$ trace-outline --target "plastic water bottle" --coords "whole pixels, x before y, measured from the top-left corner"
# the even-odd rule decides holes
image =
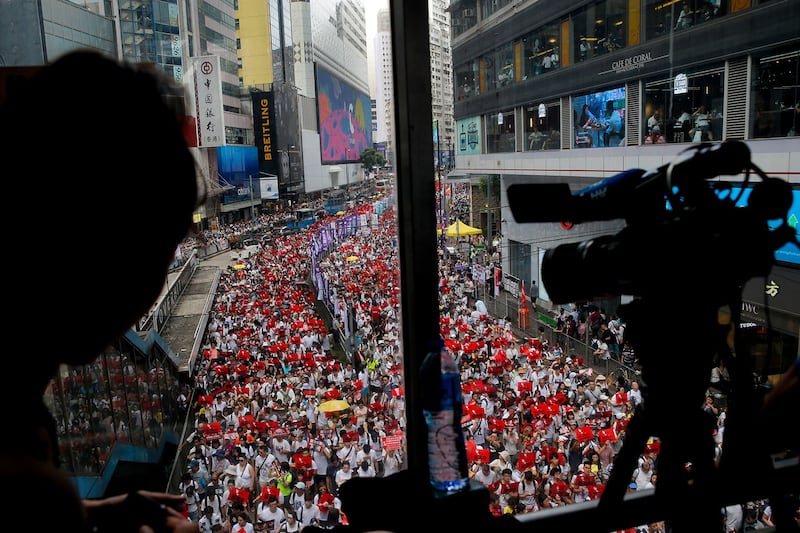
[[[441,496],[464,491],[469,487],[468,469],[464,437],[461,425],[462,399],[459,373],[454,360],[446,350],[440,340],[436,348],[426,356],[421,367],[421,375],[423,394],[423,410],[427,426],[428,456],[430,479],[435,494]]]

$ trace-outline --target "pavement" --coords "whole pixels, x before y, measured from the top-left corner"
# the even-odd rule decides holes
[[[220,275],[226,267],[233,264],[229,252],[226,251],[201,261],[185,289],[179,296],[170,317],[158,333],[179,358],[179,373],[191,373],[209,318]],[[171,286],[178,273],[169,273],[167,286]]]

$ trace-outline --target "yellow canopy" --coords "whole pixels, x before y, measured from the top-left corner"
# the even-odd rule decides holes
[[[458,218],[455,222],[446,228],[446,236],[451,237],[455,237],[482,234],[482,230],[468,225],[464,223]],[[441,236],[441,230],[437,230],[437,234]]]

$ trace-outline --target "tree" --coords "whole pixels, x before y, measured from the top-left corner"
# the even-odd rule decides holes
[[[365,173],[370,173],[374,167],[382,167],[386,165],[386,160],[381,153],[373,148],[367,148],[361,153],[360,160],[362,167],[365,171]]]
[[[487,207],[494,207],[499,206],[501,190],[501,186],[500,177],[497,175],[492,175],[488,176],[482,176],[480,177],[478,186],[481,193],[487,198],[491,197],[492,201],[492,205]],[[488,187],[491,179],[491,194],[489,194]]]

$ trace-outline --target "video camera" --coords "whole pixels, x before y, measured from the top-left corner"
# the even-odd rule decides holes
[[[507,195],[512,214],[518,223],[547,222],[579,222],[624,219],[627,226],[616,234],[558,246],[547,250],[541,264],[542,281],[552,301],[558,304],[592,299],[609,294],[641,296],[668,297],[671,287],[697,285],[706,297],[723,304],[732,287],[741,287],[750,277],[767,275],[773,264],[775,250],[791,241],[798,245],[797,231],[786,220],[792,201],[791,185],[783,180],[767,176],[751,162],[749,146],[740,141],[726,141],[718,144],[704,143],[686,149],[672,162],[652,170],[631,169],[598,182],[573,194],[566,183],[512,184]],[[737,206],[741,192],[733,197],[733,183],[711,180],[717,176],[746,174],[740,191],[747,189],[751,170],[762,180],[753,186],[745,207]]]

